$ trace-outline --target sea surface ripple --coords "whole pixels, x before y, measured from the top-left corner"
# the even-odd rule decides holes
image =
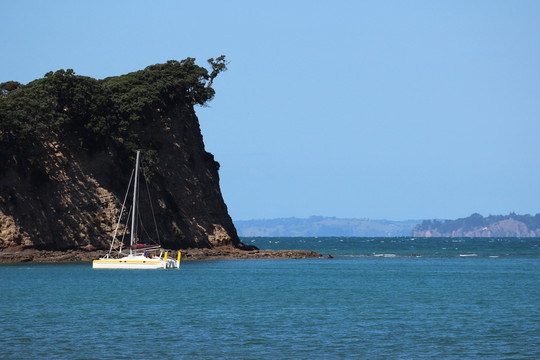
[[[468,240],[436,239],[430,244],[418,239],[402,238],[366,239],[356,238],[249,238],[242,241],[264,248],[304,248],[334,255],[333,259],[232,260],[184,262],[179,270],[93,270],[90,263],[66,264],[21,264],[0,266],[1,289],[0,294],[0,359],[144,359],[153,358],[176,359],[470,359],[539,359],[540,355],[540,266],[539,239],[498,239]],[[375,256],[389,253],[396,256]]]

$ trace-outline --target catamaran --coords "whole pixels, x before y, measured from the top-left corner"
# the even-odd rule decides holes
[[[179,268],[181,253],[178,251],[178,259],[173,259],[168,258],[169,250],[162,249],[159,244],[151,244],[139,243],[140,240],[137,233],[139,217],[138,200],[139,200],[138,193],[140,151],[137,152],[134,174],[134,180],[132,174],[124,200],[109,252],[105,257],[93,261],[93,269],[158,269]],[[132,180],[133,180],[133,203],[131,209],[131,219],[130,240],[129,253],[123,251],[123,241],[119,241],[119,249],[117,253],[114,247],[122,218],[130,189]],[[156,227],[157,234],[157,225],[154,218],[154,223]],[[129,212],[127,218],[129,220]]]

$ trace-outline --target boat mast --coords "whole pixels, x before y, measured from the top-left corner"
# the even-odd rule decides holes
[[[134,189],[133,196],[132,219],[131,235],[130,244],[130,255],[132,255],[133,251],[134,250],[132,250],[135,239],[136,225],[136,211],[137,197],[138,175],[139,163],[140,151],[137,151],[136,163],[135,170]]]

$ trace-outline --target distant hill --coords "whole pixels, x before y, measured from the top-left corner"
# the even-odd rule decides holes
[[[247,220],[237,220],[233,222],[240,237],[255,237],[338,236],[367,237],[386,237],[403,236],[426,237],[540,237],[540,214],[533,215],[518,215],[514,213],[507,215],[490,215],[486,217],[476,213],[468,217],[454,220],[412,220],[402,221],[359,219],[313,216],[306,218],[286,218]]]
[[[250,237],[270,237],[319,236],[341,236],[374,237],[410,236],[412,231],[422,220],[393,221],[385,220],[355,219],[347,219],[332,217],[312,216],[308,218],[286,218],[251,220],[238,220],[234,221],[239,236]]]
[[[416,226],[412,232],[412,236],[419,237],[540,237],[540,213],[534,216],[528,215],[517,215],[514,213],[507,215],[492,215],[485,217],[477,213],[468,217],[455,220],[425,220]]]

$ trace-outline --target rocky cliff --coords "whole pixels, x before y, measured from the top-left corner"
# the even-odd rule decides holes
[[[75,76],[73,72],[50,73],[45,78],[0,95],[0,140],[0,250],[5,251],[29,248],[43,250],[108,249],[134,162],[136,148],[140,150],[163,246],[174,249],[228,246],[242,248],[219,187],[219,165],[205,149],[194,105],[202,105],[213,97],[213,90],[206,85],[214,78],[188,58],[181,62],[171,62],[119,77],[99,80]],[[33,101],[35,106],[26,106]]]
[[[534,216],[528,215],[518,215],[514,214],[483,217],[481,214],[474,214],[469,217],[455,220],[446,220],[442,221],[436,220],[426,220],[416,226],[412,232],[412,236],[417,237],[540,237],[540,213]]]

